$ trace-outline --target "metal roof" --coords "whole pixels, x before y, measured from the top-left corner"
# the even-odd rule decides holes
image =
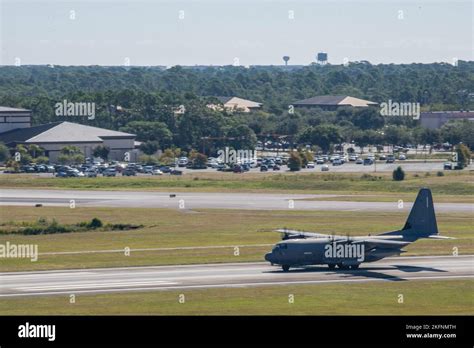
[[[6,143],[16,142],[33,143],[63,143],[86,142],[101,142],[106,138],[135,138],[134,134],[127,133],[100,128],[74,123],[63,121],[65,122],[56,122],[28,128],[22,128],[13,130],[0,134],[0,141]]]

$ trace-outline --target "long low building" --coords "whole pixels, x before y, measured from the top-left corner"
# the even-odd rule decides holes
[[[317,96],[306,99],[293,102],[292,105],[296,107],[302,107],[309,108],[318,107],[324,110],[336,110],[341,107],[364,108],[372,106],[376,106],[379,104],[374,102],[370,101],[349,96],[340,96],[325,95],[321,96]]]
[[[474,111],[437,111],[433,112],[422,112],[420,115],[420,122],[421,126],[426,128],[433,129],[437,129],[442,127],[446,123],[450,121],[465,120],[474,121]]]
[[[66,146],[74,145],[81,149],[85,157],[91,157],[95,148],[100,145],[110,148],[109,159],[114,160],[124,160],[126,152],[130,154],[129,161],[136,161],[139,152],[135,148],[135,141],[136,135],[128,133],[116,131],[64,121],[31,127],[15,129],[0,133],[0,141],[10,147],[14,147],[19,144],[36,144],[44,149],[51,162],[56,162],[62,148]]]
[[[31,127],[31,110],[20,108],[14,108],[10,107],[0,106],[0,133],[1,133],[15,129],[22,128],[27,128]]]

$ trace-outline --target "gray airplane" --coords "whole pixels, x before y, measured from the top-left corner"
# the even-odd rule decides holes
[[[273,265],[281,265],[284,272],[288,271],[290,267],[322,264],[327,265],[331,269],[335,269],[336,265],[341,269],[357,269],[362,262],[374,262],[389,256],[398,255],[405,252],[402,248],[421,238],[440,239],[454,239],[449,237],[439,236],[431,191],[427,188],[421,188],[404,226],[401,230],[387,232],[372,236],[353,236],[331,235],[283,229],[277,231],[283,233],[283,241],[277,243],[271,252],[265,255],[265,259]]]

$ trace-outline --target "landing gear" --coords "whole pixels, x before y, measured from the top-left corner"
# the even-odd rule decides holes
[[[290,268],[290,265],[282,265],[282,268],[284,272],[288,272]]]
[[[346,269],[349,267],[341,263],[340,263],[336,265],[338,266],[338,268],[342,270],[345,269]]]
[[[359,264],[353,264],[355,265],[351,265],[350,268],[353,270],[357,270],[359,268]]]
[[[335,264],[328,264],[328,266],[330,270],[334,270],[336,266]]]

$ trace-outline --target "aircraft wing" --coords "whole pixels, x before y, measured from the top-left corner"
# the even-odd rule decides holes
[[[284,233],[285,234],[289,236],[297,237],[299,236],[307,238],[324,238],[331,237],[331,235],[318,233],[314,232],[305,232],[296,230],[282,229],[277,229],[276,232]]]
[[[399,241],[383,239],[375,238],[369,238],[365,239],[362,239],[352,242],[354,244],[359,244],[363,243],[365,245],[369,248],[378,247],[387,248],[391,248],[400,249],[410,244],[410,242],[406,241]]]
[[[341,241],[364,241],[368,239],[389,240],[397,239],[401,239],[404,237],[400,235],[387,235],[365,236],[355,236],[333,235],[325,234],[313,232],[307,232],[295,230],[283,229],[278,229],[277,232],[283,233],[289,236],[293,237],[316,238],[331,238],[338,242]]]
[[[363,241],[369,239],[386,240],[401,239],[404,237],[401,235],[375,235],[373,236],[352,236],[348,238],[351,240],[361,240]]]

